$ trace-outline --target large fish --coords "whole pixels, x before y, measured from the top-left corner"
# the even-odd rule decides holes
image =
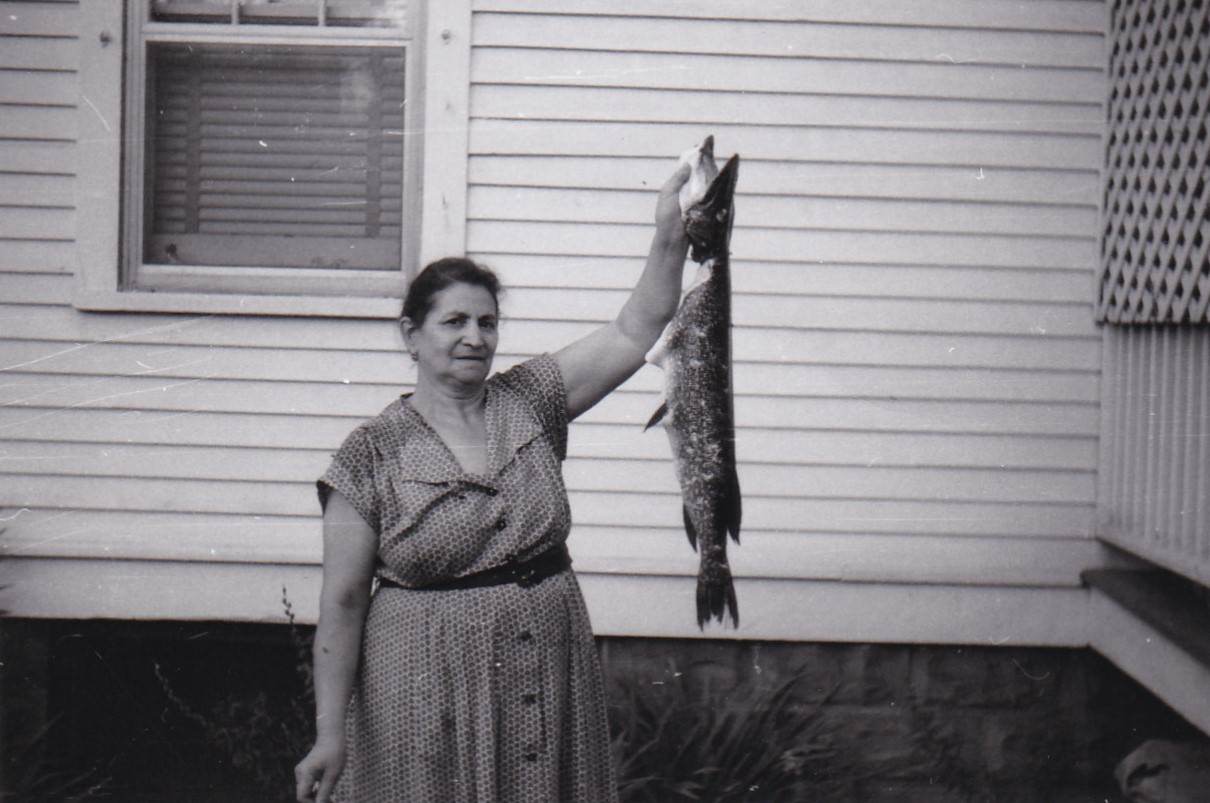
[[[725,609],[736,627],[739,621],[736,597],[726,551],[728,533],[738,544],[741,518],[741,500],[736,470],[731,368],[729,243],[733,220],[733,198],[738,172],[738,156],[732,156],[720,172],[713,157],[713,137],[708,137],[701,145],[682,156],[692,169],[680,199],[692,260],[699,265],[695,280],[686,292],[675,315],[646,359],[664,370],[665,399],[646,426],[663,422],[672,448],[676,471],[682,493],[684,526],[689,539],[700,556],[696,601],[699,628],[712,617],[722,622]]]

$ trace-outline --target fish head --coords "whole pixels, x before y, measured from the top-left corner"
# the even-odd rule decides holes
[[[693,261],[700,263],[726,255],[728,251],[734,215],[734,193],[738,176],[739,156],[733,155],[710,183],[702,197],[686,210],[683,215]]]
[[[689,209],[702,200],[719,171],[713,156],[714,136],[708,136],[700,144],[683,152],[680,157],[680,164],[689,166],[690,174],[686,182],[682,187],[678,197],[683,220]]]

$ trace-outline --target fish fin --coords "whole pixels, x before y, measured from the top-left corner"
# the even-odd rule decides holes
[[[682,508],[684,527],[688,538],[691,545],[696,552],[697,549],[697,534],[687,507],[683,504]]]
[[[738,608],[732,575],[729,567],[724,561],[711,579],[699,574],[696,596],[697,610],[697,618],[700,630],[704,630],[705,623],[712,618],[717,619],[720,623],[724,622],[724,612],[730,616],[733,627],[738,628],[739,624]]]
[[[728,485],[726,498],[724,502],[724,519],[727,524],[727,529],[732,539],[738,544],[740,540],[739,536],[742,514],[742,500],[737,475],[732,472]]]
[[[657,409],[644,427],[644,431],[645,431],[661,422],[667,412],[667,400],[661,402]]]

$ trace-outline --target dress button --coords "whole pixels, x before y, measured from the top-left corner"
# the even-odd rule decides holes
[[[497,495],[498,491],[494,488],[486,488],[486,492],[488,496],[493,497]]]
[[[507,518],[502,517],[496,521],[495,526],[496,531],[502,531],[507,528]]]
[[[538,698],[536,694],[532,693],[528,693],[522,696],[523,702],[527,705],[532,705],[536,703]]]
[[[538,753],[533,751],[526,753],[524,757],[526,761],[532,763],[537,761],[538,757]]]
[[[528,642],[533,638],[532,633],[528,630],[524,630],[519,633],[518,637],[520,641],[524,642]]]

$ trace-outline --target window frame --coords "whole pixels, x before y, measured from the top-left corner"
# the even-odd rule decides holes
[[[300,292],[280,293],[141,289],[124,280],[124,253],[135,246],[141,261],[141,221],[124,221],[123,206],[128,192],[142,193],[141,160],[145,141],[141,119],[127,120],[123,86],[143,94],[142,74],[126,75],[126,50],[133,38],[129,26],[136,25],[149,0],[135,0],[128,15],[123,0],[96,0],[81,4],[77,187],[77,256],[74,306],[81,310],[392,318],[398,315],[400,296],[418,266],[444,255],[465,253],[471,0],[416,0],[408,21],[405,84],[410,109],[404,125],[414,133],[405,139],[404,240],[398,292],[387,296],[340,296],[306,290],[306,280],[315,270],[300,275]],[[156,23],[156,42],[177,34],[189,41],[229,41],[215,26],[168,22],[167,29]],[[314,42],[314,31],[283,26],[247,26],[256,29],[251,44]],[[183,273],[204,279],[207,269],[199,266]],[[340,33],[324,35],[327,43],[342,42]],[[138,41],[137,61],[142,59],[147,43]]]

